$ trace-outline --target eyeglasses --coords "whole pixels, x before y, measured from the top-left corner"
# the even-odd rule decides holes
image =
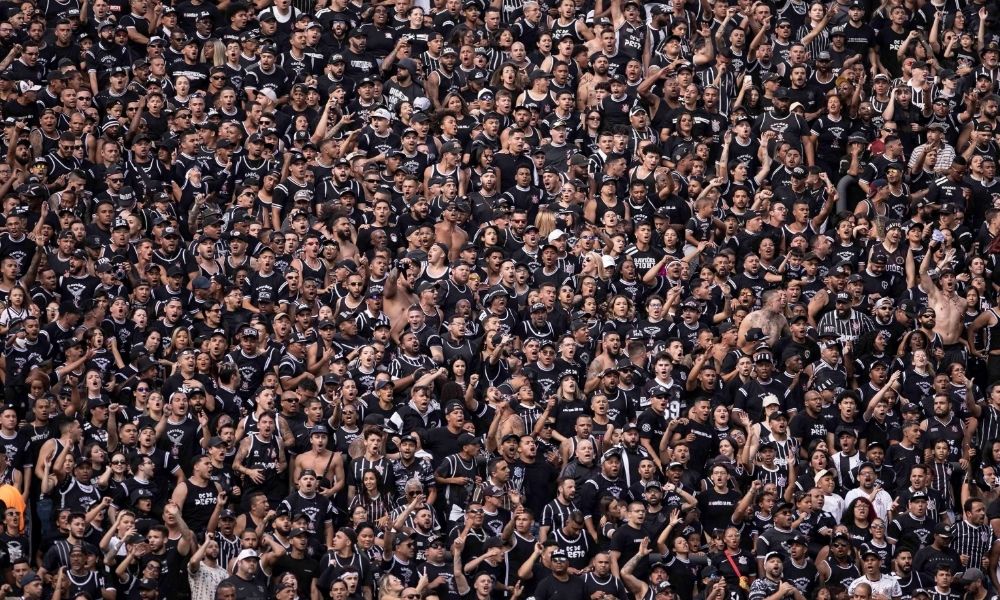
[[[120,177],[112,177],[114,178],[109,178],[108,181],[114,183],[118,183],[123,182],[124,178]]]

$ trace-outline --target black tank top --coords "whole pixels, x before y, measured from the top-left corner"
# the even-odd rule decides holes
[[[609,211],[614,212],[620,219],[625,220],[625,205],[622,201],[617,202],[615,206],[609,206],[603,202],[603,199],[598,196],[595,200],[596,204],[596,212],[595,216],[598,221],[600,221],[604,214]]]
[[[231,262],[231,257],[227,257],[223,262],[223,271],[228,279],[232,280],[235,276],[238,270],[250,267],[250,257],[246,255],[241,263],[234,265]]]
[[[831,572],[829,583],[843,586],[845,589],[849,587],[851,582],[860,576],[860,571],[852,561],[845,566],[841,566],[834,560],[829,557],[826,561],[830,568]]]
[[[561,17],[556,19],[553,23],[550,31],[552,40],[557,41],[567,36],[574,40],[574,44],[580,44],[584,41],[577,31],[577,20],[575,17],[569,24],[563,25]]]
[[[248,469],[259,469],[263,471],[266,480],[274,478],[277,474],[277,470],[279,451],[278,441],[273,434],[270,441],[265,441],[261,440],[258,434],[250,434],[251,441],[247,456],[243,462],[243,466]],[[267,487],[267,481],[259,487]]]
[[[989,351],[1000,350],[1000,314],[993,308],[989,309],[997,320],[996,324],[984,329],[986,339],[985,346]]]
[[[327,270],[326,266],[320,260],[320,265],[318,268],[314,268],[308,265],[304,259],[301,260],[302,268],[302,280],[304,281],[308,279],[314,279],[320,282],[321,286],[325,285]]]
[[[217,493],[214,483],[210,482],[204,486],[199,486],[190,479],[186,479],[187,493],[182,509],[185,521],[194,532],[202,532],[206,529],[217,500]]]

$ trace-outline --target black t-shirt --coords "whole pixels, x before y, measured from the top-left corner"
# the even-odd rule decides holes
[[[541,581],[535,590],[534,597],[538,600],[578,600],[583,597],[584,589],[583,578],[571,575],[567,581],[563,582],[550,575]]]
[[[705,531],[711,531],[715,529],[723,529],[729,525],[735,509],[741,498],[740,494],[733,489],[720,494],[713,487],[699,494],[698,498],[701,515],[701,521]]]

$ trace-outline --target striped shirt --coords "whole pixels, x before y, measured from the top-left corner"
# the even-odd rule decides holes
[[[219,551],[218,564],[222,567],[228,569],[229,564],[239,553],[242,549],[241,543],[238,537],[231,539],[226,538],[221,532],[216,531],[215,535],[215,539],[219,546]]]
[[[828,51],[830,44],[830,33],[828,27],[824,27],[809,43],[806,47],[806,49],[810,56],[815,58],[821,52]],[[812,31],[812,27],[808,22],[799,27],[797,39],[802,40]]]
[[[979,419],[979,423],[976,434],[978,439],[978,446],[980,451],[984,451],[995,440],[1000,439],[1000,409],[988,403],[981,402],[980,405],[982,409]]]
[[[871,318],[867,315],[855,309],[851,309],[851,313],[847,319],[841,319],[837,317],[836,311],[830,311],[821,318],[817,329],[822,330],[827,327],[833,327],[842,340],[846,340],[855,341],[863,335],[873,330],[874,326]]]
[[[955,504],[952,490],[951,481],[954,472],[954,468],[950,462],[943,462],[932,461],[926,464],[930,472],[930,487],[938,491],[943,496],[943,506],[938,507],[938,511],[951,511],[955,509]]]
[[[963,519],[952,527],[953,539],[950,547],[959,555],[969,555],[968,565],[979,568],[983,558],[988,556],[994,541],[991,527],[986,524],[976,526]]]
[[[945,172],[954,160],[956,153],[954,149],[950,144],[942,143],[938,148],[938,154],[933,168],[936,173]],[[914,149],[909,161],[908,166],[911,170],[922,161],[925,154],[929,147],[928,144],[923,144]]]
[[[555,499],[544,506],[542,512],[540,526],[547,526],[553,530],[562,528],[572,512],[579,509],[573,501],[569,505],[565,505]]]

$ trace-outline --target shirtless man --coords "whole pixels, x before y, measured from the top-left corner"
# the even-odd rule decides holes
[[[338,260],[358,260],[360,255],[357,247],[352,240],[357,238],[356,232],[353,231],[353,227],[349,218],[346,212],[340,211],[335,219],[333,227],[334,234],[339,246]]]
[[[740,325],[737,339],[742,351],[748,354],[752,353],[758,342],[754,340],[747,340],[747,333],[750,329],[759,328],[763,331],[767,345],[771,347],[775,346],[779,340],[789,328],[787,320],[783,313],[786,303],[786,294],[784,290],[773,289],[762,293],[762,308],[752,312],[745,317]]]
[[[930,258],[936,249],[937,243],[932,243],[929,251],[922,260],[919,271],[921,284],[928,293],[928,306],[934,310],[936,319],[933,330],[944,347],[945,355],[942,364],[946,365],[953,361],[965,363],[965,346],[962,342],[963,324],[963,314],[966,304],[965,299],[956,293],[956,277],[950,267],[955,253],[954,249],[949,249],[939,264],[943,265],[933,273],[929,269]]]
[[[435,239],[440,242],[444,242],[450,248],[449,253],[449,260],[452,261],[458,260],[462,248],[468,241],[468,234],[458,226],[459,217],[461,213],[457,203],[452,202],[447,205],[443,213],[443,219],[434,226]]]
[[[414,263],[408,258],[403,258],[401,271],[395,268],[389,272],[383,296],[383,311],[393,325],[391,334],[394,339],[399,335],[406,324],[406,313],[409,307],[418,302],[418,297],[414,290],[415,280],[420,271],[419,263]]]
[[[319,474],[320,480],[319,493],[325,497],[331,498],[345,486],[345,472],[342,454],[338,452],[333,452],[327,449],[327,444],[329,436],[327,427],[323,425],[313,426],[309,439],[311,449],[295,457],[293,466],[292,479],[297,480],[301,472],[306,469],[310,469]]]

